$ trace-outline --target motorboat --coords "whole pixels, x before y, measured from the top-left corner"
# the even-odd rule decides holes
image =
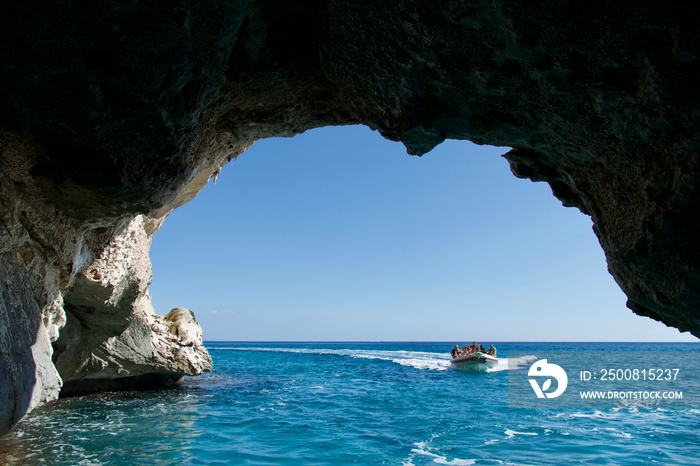
[[[498,364],[498,359],[490,354],[478,351],[476,352],[463,355],[454,358],[450,361],[453,367],[460,369],[475,370],[485,370]]]

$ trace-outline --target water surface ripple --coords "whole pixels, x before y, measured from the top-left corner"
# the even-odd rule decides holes
[[[102,394],[61,400],[26,417],[11,433],[0,439],[0,465],[134,465],[323,464],[462,465],[657,464],[696,465],[700,456],[700,410],[696,407],[680,409],[630,408],[548,411],[507,407],[508,365],[502,364],[487,373],[471,373],[449,369],[448,343],[233,343],[209,342],[207,346],[214,361],[214,373],[184,380],[179,388],[157,391]],[[497,345],[505,362],[508,351],[532,351],[533,357],[546,350],[573,351],[606,349],[610,345],[563,343],[502,343]],[[672,344],[675,349],[697,357],[696,344]],[[509,370],[527,370],[528,365],[513,360]],[[642,349],[634,344],[616,344],[618,349]]]

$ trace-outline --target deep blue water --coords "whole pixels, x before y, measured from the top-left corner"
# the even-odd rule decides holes
[[[104,394],[62,400],[32,413],[0,442],[0,464],[108,465],[338,464],[447,465],[634,464],[700,464],[700,406],[697,402],[699,344],[496,343],[502,363],[490,372],[475,373],[448,368],[451,343],[206,343],[214,361],[213,373],[184,380],[179,388],[159,391]],[[668,406],[661,404],[620,403],[613,407],[580,407],[573,409],[515,408],[508,406],[508,374],[526,374],[530,363],[550,351],[567,351],[572,359],[557,361],[564,365],[584,358],[587,350],[631,351],[647,349],[668,351],[669,357],[688,361],[676,388],[684,389],[684,404]],[[530,353],[530,357],[507,361],[509,351]]]

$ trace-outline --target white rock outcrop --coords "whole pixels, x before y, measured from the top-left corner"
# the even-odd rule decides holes
[[[211,360],[202,343],[202,330],[192,312],[178,307],[165,317],[156,315],[147,291],[152,278],[148,251],[152,237],[145,231],[145,217],[137,216],[75,280],[74,284],[64,297],[65,308],[69,317],[55,345],[54,362],[65,383],[61,394],[69,395],[101,390],[144,387],[170,383],[186,375],[198,375],[212,368]]]
[[[185,346],[194,346],[202,342],[202,329],[191,310],[183,308],[174,308],[165,316],[160,320],[169,328],[170,332],[178,338],[180,343]]]

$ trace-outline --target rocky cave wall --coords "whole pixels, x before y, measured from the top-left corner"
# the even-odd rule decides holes
[[[635,312],[700,336],[700,247],[697,240],[700,67],[699,7],[684,2],[618,1],[403,1],[269,0],[153,2],[27,1],[0,5],[0,223],[0,397],[0,432],[5,431],[32,407],[56,397],[62,388],[66,394],[172,381],[211,368],[195,318],[184,309],[164,317],[156,316],[146,290],[151,279],[147,246],[168,212],[194,197],[217,170],[261,137],[293,135],[318,126],[362,123],[403,144],[410,154],[422,155],[448,137],[514,148],[506,155],[516,176],[550,183],[555,197],[591,216],[612,275],[629,298],[628,306]]]

